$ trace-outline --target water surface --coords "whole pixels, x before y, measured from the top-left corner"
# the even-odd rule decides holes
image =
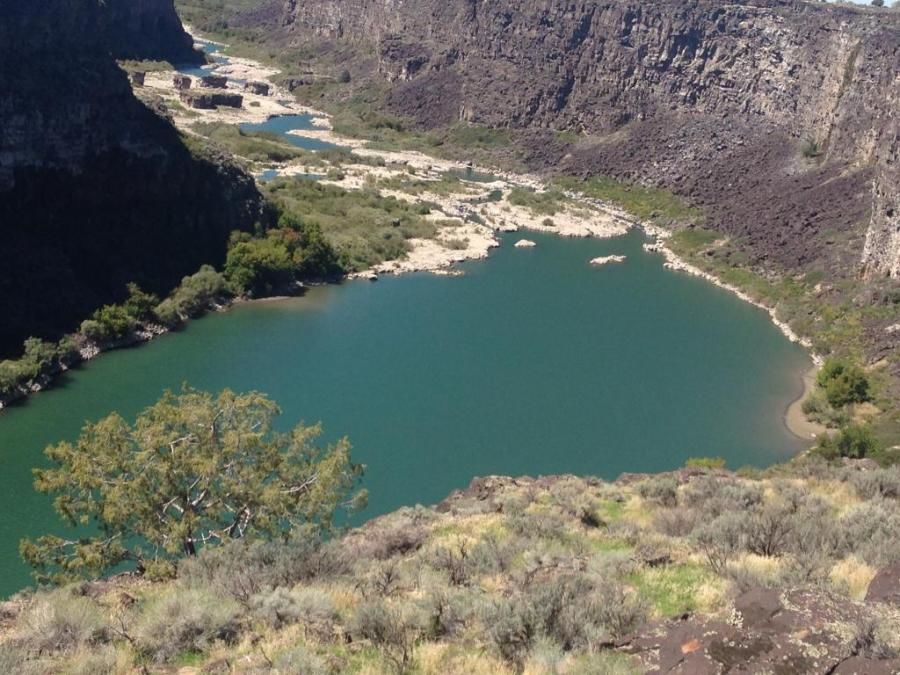
[[[309,114],[298,114],[294,115],[283,115],[271,118],[261,123],[244,123],[239,126],[242,130],[250,132],[268,132],[278,134],[288,143],[305,150],[316,151],[338,149],[342,146],[315,138],[309,138],[287,133],[294,130],[312,130],[317,129],[313,123],[313,116]]]
[[[690,456],[722,456],[732,468],[783,461],[802,445],[782,426],[784,408],[798,393],[810,359],[776,330],[763,312],[701,280],[663,269],[660,257],[643,252],[639,233],[611,240],[578,240],[528,233],[510,235],[489,260],[468,263],[462,278],[415,275],[313,289],[304,299],[250,304],[191,323],[183,333],[166,336],[144,347],[107,354],[64,379],[60,386],[0,415],[0,513],[0,594],[11,593],[29,581],[15,550],[19,539],[56,528],[49,500],[31,491],[31,467],[41,464],[45,444],[76,437],[83,422],[117,410],[129,418],[156,400],[165,388],[177,388],[185,381],[204,389],[262,390],[283,406],[283,424],[323,421],[329,439],[349,435],[357,460],[369,465],[365,483],[372,496],[366,517],[416,503],[434,503],[480,474],[590,474],[612,479],[622,472],[649,472],[676,468]],[[625,264],[589,267],[591,257],[626,253]],[[536,249],[514,249],[512,243],[523,236],[538,242]]]

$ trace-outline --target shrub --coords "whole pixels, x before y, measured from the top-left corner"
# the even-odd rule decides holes
[[[746,517],[745,513],[726,512],[696,530],[694,540],[696,545],[704,556],[711,569],[718,574],[722,573],[731,558],[742,548],[743,534],[746,524]]]
[[[185,319],[194,317],[205,311],[214,304],[220,302],[229,296],[228,286],[224,277],[209,265],[203,265],[197,273],[183,278],[178,288],[165,300],[153,310],[159,320],[167,325],[174,325]]]
[[[824,390],[828,404],[837,409],[853,403],[860,403],[870,400],[869,381],[864,371],[858,365],[837,359],[830,359],[824,365],[817,376],[817,384]]]
[[[654,476],[643,481],[637,486],[638,494],[644,499],[656,502],[667,507],[671,507],[677,505],[678,495],[678,483],[675,478],[668,476]]]
[[[892,466],[892,467],[868,471],[854,472],[849,476],[849,480],[856,490],[860,497],[867,500],[876,499],[880,497],[900,499],[900,466]]]
[[[654,516],[654,528],[659,532],[668,536],[675,537],[682,537],[690,535],[698,525],[699,520],[697,512],[692,509],[678,508],[659,510]]]
[[[259,296],[270,294],[275,290],[294,281],[294,265],[290,251],[284,243],[273,238],[264,239],[247,239],[234,242],[229,249],[225,265],[225,276],[237,293]]]
[[[214,588],[243,603],[249,603],[251,596],[282,586],[290,587],[300,582],[333,575],[349,571],[349,561],[344,555],[338,542],[323,544],[318,534],[301,532],[295,534],[289,542],[273,541],[269,542],[257,541],[252,543],[236,541],[221,547],[203,549],[198,556],[181,561],[178,572],[181,586],[193,589]]]
[[[237,638],[240,625],[240,606],[232,600],[214,595],[207,591],[172,588],[163,595],[149,602],[143,609],[134,630],[135,645],[142,654],[159,662],[164,662],[184,651],[204,652],[217,640],[232,642]]]
[[[324,660],[305,647],[297,646],[277,656],[274,661],[274,665],[280,675],[327,675],[332,672]]]
[[[488,636],[505,660],[514,664],[521,664],[531,649],[537,633],[537,618],[532,604],[519,598],[501,600],[488,608],[484,619]]]
[[[108,636],[108,628],[98,607],[87,598],[75,596],[71,589],[61,589],[51,593],[42,593],[35,596],[19,622],[23,629],[17,642],[26,650],[39,655],[55,652],[71,652],[80,647],[105,640]]]
[[[159,303],[159,299],[156,295],[147,293],[141,290],[139,286],[135,283],[131,283],[127,286],[129,294],[127,300],[123,303],[123,307],[126,313],[136,321],[146,321],[154,318],[154,309]]]
[[[106,305],[95,312],[89,320],[82,323],[81,331],[85,336],[94,341],[120,340],[136,328],[136,321],[122,305]]]
[[[869,427],[861,425],[850,425],[845,427],[834,437],[824,435],[819,438],[815,452],[824,458],[830,460],[841,458],[861,459],[878,453],[880,449],[880,444]]]
[[[273,590],[261,593],[251,598],[250,604],[255,616],[275,628],[291,623],[302,623],[320,635],[327,636],[331,633],[331,629],[338,616],[334,603],[326,593],[317,588],[299,588],[291,591],[284,587],[278,587]]]
[[[8,642],[0,645],[0,672],[18,675],[46,675],[47,671],[46,665],[38,661],[28,660],[28,652]]]
[[[401,671],[405,671],[411,665],[415,646],[423,631],[417,617],[406,608],[399,608],[392,606],[381,600],[377,600],[363,603],[359,606],[351,624],[351,632],[358,637],[369,640],[382,654],[388,660]]]
[[[751,516],[747,522],[746,533],[746,546],[749,551],[758,555],[769,557],[777,556],[786,551],[793,529],[793,522],[788,511],[783,508],[768,506]]]

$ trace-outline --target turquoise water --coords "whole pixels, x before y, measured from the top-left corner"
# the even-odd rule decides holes
[[[56,527],[49,500],[32,492],[30,469],[42,462],[42,449],[50,442],[75,438],[83,422],[117,410],[130,418],[157,399],[165,388],[177,388],[185,381],[204,389],[262,390],[284,407],[283,424],[323,421],[329,439],[349,435],[356,459],[368,465],[365,484],[372,494],[366,517],[414,503],[434,503],[480,474],[594,474],[611,480],[623,471],[646,472],[676,468],[690,456],[723,456],[732,468],[781,462],[802,446],[783,428],[783,410],[801,389],[801,375],[811,363],[803,351],[783,338],[762,312],[704,281],[663,269],[660,257],[642,252],[638,233],[611,240],[578,240],[528,233],[536,249],[514,249],[515,233],[487,260],[465,264],[466,277],[415,275],[316,288],[300,299],[249,304],[191,323],[182,333],[166,336],[140,348],[110,353],[63,379],[60,386],[0,415],[0,514],[0,596],[29,582],[15,549],[21,536],[42,534]],[[625,264],[591,268],[589,259],[616,252],[629,256]]]
[[[215,64],[228,63],[227,57],[217,55],[224,47],[218,44],[198,40],[194,39],[201,47],[203,51],[210,59],[212,63],[201,66],[194,64],[175,64],[176,70],[183,74],[199,78],[209,75]]]
[[[309,114],[300,114],[298,115],[286,115],[274,117],[262,123],[246,123],[239,125],[242,130],[250,132],[267,132],[279,134],[289,143],[304,150],[317,151],[335,149],[342,147],[332,143],[313,138],[307,138],[287,133],[294,130],[311,130],[316,128],[312,122],[314,118]]]

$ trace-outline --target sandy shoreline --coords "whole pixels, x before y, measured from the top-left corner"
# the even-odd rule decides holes
[[[797,437],[806,440],[814,440],[823,434],[828,433],[828,428],[807,418],[802,409],[803,405],[815,391],[816,379],[820,366],[816,365],[802,376],[803,390],[802,395],[789,405],[784,415],[784,423],[788,430]]]

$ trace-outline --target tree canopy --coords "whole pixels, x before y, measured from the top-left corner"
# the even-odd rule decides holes
[[[357,490],[363,467],[350,462],[350,443],[345,439],[322,448],[315,443],[322,427],[298,425],[285,434],[274,431],[273,424],[281,409],[262,393],[237,394],[227,389],[216,396],[186,387],[178,395],[167,391],[158,402],[139,415],[133,426],[115,413],[95,423],[86,424],[77,442],[50,446],[44,451],[54,466],[35,470],[37,491],[55,494],[55,508],[69,525],[93,529],[92,535],[71,539],[50,535],[21,542],[21,554],[35,568],[38,581],[63,582],[77,578],[96,577],[128,561],[153,577],[173,574],[177,558],[194,555],[199,548],[241,538],[287,538],[300,523],[330,529],[336,509],[360,507],[366,494]]]

